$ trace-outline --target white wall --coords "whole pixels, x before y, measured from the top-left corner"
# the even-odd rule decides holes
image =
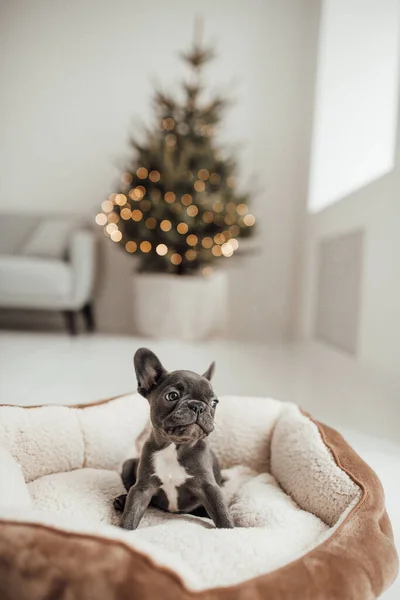
[[[2,6],[0,17],[0,62],[1,80],[0,109],[1,147],[0,210],[24,212],[71,212],[91,216],[111,190],[129,152],[127,141],[137,122],[151,115],[152,78],[157,77],[168,89],[181,79],[185,71],[175,55],[191,41],[194,15],[204,15],[207,38],[217,43],[218,59],[209,71],[209,80],[232,95],[231,81],[237,82],[233,95],[237,100],[225,124],[225,138],[238,143],[242,159],[243,184],[258,174],[255,186],[259,192],[254,207],[260,226],[261,251],[257,256],[243,260],[231,271],[233,330],[236,336],[271,338],[288,337],[292,323],[292,300],[299,211],[305,203],[314,66],[319,6],[319,0],[251,0],[205,0],[199,4],[185,0],[141,2],[137,0],[15,0]],[[98,307],[102,330],[130,331],[130,262],[120,249],[107,244],[104,248]]]
[[[317,211],[334,202],[393,169],[396,139],[400,9],[400,0],[323,0],[318,53],[318,61],[309,200],[310,210]]]
[[[357,230],[364,231],[364,252],[361,279],[360,308],[358,318],[358,334],[356,360],[378,372],[391,373],[398,376],[400,368],[400,172],[399,127],[393,124],[390,136],[398,142],[390,159],[393,170],[352,193],[348,194],[339,201],[314,214],[308,214],[305,208],[303,268],[301,301],[299,305],[299,321],[301,335],[308,339],[314,339],[317,304],[319,253],[321,241]],[[397,32],[399,28],[399,3],[389,0],[379,4],[380,18],[376,14],[374,2],[363,5],[372,11],[369,17],[373,35],[373,17],[375,17],[377,38],[386,33],[381,31],[382,15],[391,9]],[[393,101],[392,93],[396,101],[395,116],[399,110],[398,67],[394,70],[392,58],[391,85],[386,87],[387,103],[391,105]],[[358,156],[354,153],[348,157],[349,166],[357,170]],[[345,107],[349,117],[357,118],[357,110],[352,105]],[[370,63],[375,61],[367,52],[364,59]],[[352,0],[346,6],[359,5],[359,0]],[[371,80],[371,93],[373,93],[373,80]],[[399,62],[398,53],[395,64]],[[396,88],[391,92],[390,87]]]
[[[303,334],[312,339],[315,314],[315,294],[317,282],[317,252],[319,240],[330,236],[334,236],[360,228],[365,231],[365,250],[361,289],[361,309],[359,323],[357,359],[380,372],[390,372],[397,376],[400,369],[400,184],[400,157],[398,152],[395,170],[389,174],[315,215],[310,215],[308,219],[304,300],[302,319]]]

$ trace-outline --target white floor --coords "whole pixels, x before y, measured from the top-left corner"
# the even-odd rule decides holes
[[[239,394],[269,396],[296,402],[319,419],[339,429],[358,452],[375,470],[382,480],[386,493],[388,510],[395,532],[397,543],[400,547],[400,380],[360,366],[349,357],[320,346],[289,345],[276,347],[227,341],[215,341],[193,344],[170,341],[151,341],[125,337],[83,336],[72,338],[56,333],[39,334],[2,331],[0,335],[0,403],[22,404],[65,403],[71,404],[88,402],[130,391],[136,388],[131,356],[140,345],[150,345],[169,369],[186,368],[202,372],[214,358],[218,362],[214,385],[218,394]],[[400,596],[400,580],[383,596],[387,600],[398,600]]]

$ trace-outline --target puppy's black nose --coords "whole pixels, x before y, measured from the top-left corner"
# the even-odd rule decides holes
[[[205,405],[203,402],[194,400],[189,402],[188,401],[188,406],[191,410],[197,414],[201,414],[205,409]]]

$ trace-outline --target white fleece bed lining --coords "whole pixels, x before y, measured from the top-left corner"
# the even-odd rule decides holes
[[[138,530],[130,532],[118,528],[119,516],[112,507],[113,498],[124,491],[118,472],[123,460],[138,453],[137,443],[148,421],[148,403],[136,394],[87,408],[49,407],[27,409],[0,406],[0,519],[40,523],[66,530],[119,540],[146,554],[155,562],[175,571],[189,588],[198,590],[217,586],[232,585],[279,568],[300,557],[327,539],[360,498],[361,490],[336,464],[332,455],[321,439],[317,426],[294,406],[270,399],[227,397],[221,399],[217,415],[217,427],[210,439],[228,478],[223,490],[236,526],[235,530],[217,530],[209,520],[185,515],[174,515],[154,509],[148,510]]]

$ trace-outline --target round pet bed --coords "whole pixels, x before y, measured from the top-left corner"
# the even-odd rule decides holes
[[[226,480],[223,490],[236,527],[232,530],[217,530],[209,520],[187,515],[173,515],[150,507],[136,532],[117,528],[120,516],[113,508],[112,499],[124,491],[118,472],[125,458],[137,456],[148,426],[148,404],[138,393],[85,406],[42,406],[30,407],[0,406],[0,598],[10,600],[78,599],[83,600],[162,599],[235,600],[371,600],[377,598],[395,578],[398,566],[390,522],[385,511],[383,489],[377,477],[336,431],[311,419],[295,405],[264,398],[221,397],[217,413],[217,427],[209,439],[223,467]]]

